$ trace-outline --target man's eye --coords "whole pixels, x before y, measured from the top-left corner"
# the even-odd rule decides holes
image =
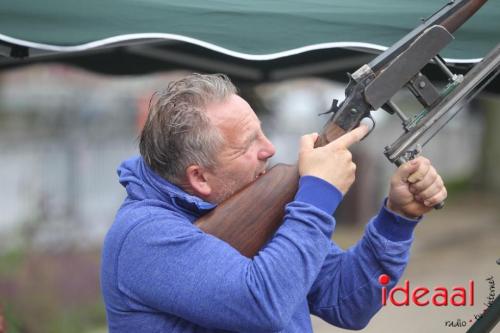
[[[250,144],[246,144],[243,148],[242,151],[245,152],[247,152],[250,148],[252,144],[253,143],[248,143]]]

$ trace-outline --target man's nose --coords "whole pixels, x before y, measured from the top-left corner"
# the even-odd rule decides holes
[[[262,148],[259,150],[258,157],[261,160],[266,160],[274,155],[276,151],[275,147],[270,140],[266,137],[265,136]]]

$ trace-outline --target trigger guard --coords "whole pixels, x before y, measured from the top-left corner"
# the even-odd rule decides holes
[[[364,121],[362,120],[369,119],[372,123],[372,125],[369,131],[360,141],[364,140],[364,139],[370,135],[375,128],[376,127],[376,123],[372,116],[370,115],[368,115],[361,120],[360,124]]]

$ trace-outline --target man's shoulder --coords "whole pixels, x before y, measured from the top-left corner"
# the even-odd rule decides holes
[[[135,234],[160,233],[168,232],[173,234],[182,229],[198,229],[191,223],[191,217],[167,206],[163,205],[153,205],[142,202],[130,202],[124,204],[118,211],[114,221],[107,234],[107,238],[111,238],[117,241],[118,239],[123,240],[131,233]]]
[[[159,203],[155,204],[146,200],[142,201],[130,202],[124,204],[118,211],[113,226],[114,226],[127,228],[147,223],[156,224],[185,224],[192,225],[191,221],[192,217],[188,214],[182,212],[168,205]]]
[[[193,225],[189,217],[173,210],[156,206],[131,204],[121,207],[111,227],[106,235],[104,242],[103,254],[108,255],[115,256],[130,250],[134,251],[138,248],[150,245],[160,240],[165,244],[170,240],[174,241],[180,237],[197,237],[202,230]]]

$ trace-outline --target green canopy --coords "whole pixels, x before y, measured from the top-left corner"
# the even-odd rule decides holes
[[[185,0],[181,1],[163,0],[3,0],[0,5],[0,70],[32,63],[51,62],[65,62],[99,72],[113,74],[136,74],[175,69],[185,69],[206,72],[223,72],[238,80],[246,82],[262,82],[309,75],[345,80],[345,72],[358,68],[420,24],[420,20],[429,16],[445,5],[447,1],[423,0],[253,0]],[[448,62],[457,64],[477,62],[500,41],[500,1],[490,0],[454,34],[456,39],[441,54]]]
[[[218,1],[196,0],[171,1],[165,0],[43,0],[3,0],[0,6],[0,40],[41,50],[64,51],[80,51],[119,42],[146,39],[162,39],[188,42],[241,58],[256,60],[270,59],[314,49],[338,47],[349,47],[382,50],[396,41],[419,23],[419,19],[427,17],[445,4],[445,1],[425,0],[320,0],[308,1],[286,0]],[[444,53],[445,57],[464,60],[480,58],[499,41],[500,29],[500,1],[490,1],[456,33],[456,40]]]

